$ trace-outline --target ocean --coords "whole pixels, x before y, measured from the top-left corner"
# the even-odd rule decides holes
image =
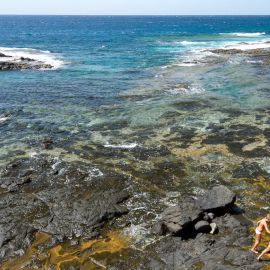
[[[0,161],[1,167],[18,158],[35,158],[48,155],[57,161],[80,162],[92,165],[91,173],[96,176],[110,176],[107,171],[116,172],[130,179],[134,185],[129,188],[135,195],[128,204],[131,213],[126,218],[132,224],[126,231],[140,247],[152,241],[148,228],[166,206],[174,205],[183,194],[199,194],[202,189],[220,183],[230,186],[239,196],[241,206],[249,208],[249,217],[254,218],[269,208],[270,150],[269,146],[270,132],[270,75],[269,71],[270,57],[270,16],[0,16],[0,52],[13,57],[27,57],[52,65],[53,69],[0,71]],[[53,147],[47,149],[41,144],[45,137],[53,142]]]
[[[237,56],[227,61],[219,60],[205,50],[209,48],[255,48],[270,47],[270,43],[264,43],[269,37],[270,17],[228,16],[224,17],[204,16],[141,17],[87,16],[0,16],[0,51],[42,59],[54,66],[54,70],[1,72],[0,114],[8,114],[12,119],[9,124],[1,127],[1,155],[3,160],[10,150],[24,147],[30,150],[29,143],[36,140],[38,136],[51,135],[57,140],[68,138],[77,142],[91,139],[91,143],[123,145],[133,143],[144,144],[144,139],[124,132],[127,128],[133,133],[140,128],[161,132],[155,127],[170,128],[170,124],[164,123],[163,127],[159,118],[165,113],[175,109],[173,103],[184,98],[209,100],[214,99],[211,109],[206,114],[200,115],[192,121],[177,119],[178,125],[191,126],[200,130],[205,129],[209,124],[220,121],[219,113],[212,113],[213,107],[228,106],[251,110],[268,104],[267,93],[259,91],[269,86],[269,74],[266,67],[257,62]],[[122,122],[127,124],[119,127],[117,136],[108,133],[105,137],[95,126]]]

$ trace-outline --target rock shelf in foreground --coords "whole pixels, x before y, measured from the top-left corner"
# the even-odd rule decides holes
[[[257,270],[262,268],[262,264],[257,261],[255,255],[248,251],[252,243],[252,236],[249,230],[252,225],[242,214],[243,212],[234,204],[236,200],[236,195],[226,187],[221,185],[212,188],[196,199],[185,198],[175,206],[169,208],[164,211],[160,221],[154,225],[153,232],[159,235],[168,235],[156,244],[154,244],[148,249],[156,254],[164,263],[159,262],[153,258],[148,261],[148,269],[175,269],[186,270],[191,269],[214,270],[228,270],[232,269],[251,270]]]

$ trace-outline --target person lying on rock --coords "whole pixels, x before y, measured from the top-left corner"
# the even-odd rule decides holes
[[[266,232],[270,234],[270,231],[268,227],[268,223],[270,223],[270,214],[269,214],[264,218],[262,219],[257,222],[257,226],[255,230],[256,235],[255,240],[255,242],[251,250],[253,252],[257,254],[258,252],[257,248],[261,241],[262,232],[263,232],[265,228]]]

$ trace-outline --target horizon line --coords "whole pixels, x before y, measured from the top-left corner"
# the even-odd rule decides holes
[[[0,12],[0,16],[112,16],[110,17],[116,16],[120,17],[131,16],[142,16],[140,17],[147,16],[168,16],[166,17],[175,16],[270,16],[270,14],[10,14],[1,14]]]

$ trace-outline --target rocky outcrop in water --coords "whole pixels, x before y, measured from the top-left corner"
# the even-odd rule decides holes
[[[26,57],[21,57],[17,59],[13,58],[11,58],[11,56],[6,55],[2,53],[0,53],[0,57],[6,59],[1,61],[0,62],[0,71],[15,70],[35,69],[52,69],[53,67],[52,65],[44,63],[45,62],[38,61],[34,59]]]
[[[52,66],[44,63],[38,62],[34,60],[28,61],[30,60],[21,60],[17,62],[8,61],[0,62],[0,71],[15,70],[35,69],[51,69],[54,67]]]
[[[222,49],[217,49],[207,50],[209,51],[216,54],[221,55],[229,55],[227,56],[240,55],[249,57],[254,61],[261,61],[261,63],[266,64],[270,64],[270,50],[268,49],[252,49],[248,50],[234,49],[224,49],[220,48]]]
[[[9,56],[8,56],[2,53],[0,53],[0,57],[11,57]]]

